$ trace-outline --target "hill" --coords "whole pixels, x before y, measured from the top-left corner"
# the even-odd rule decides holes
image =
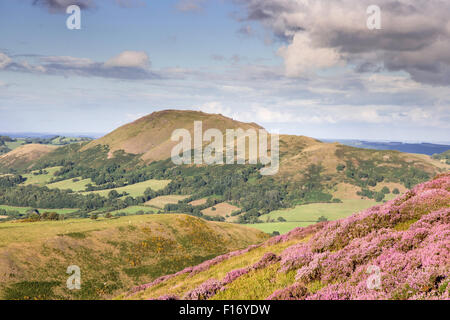
[[[115,151],[122,150],[127,153],[134,154],[139,154],[143,160],[148,161],[164,160],[170,158],[172,148],[178,143],[172,142],[171,137],[173,131],[180,128],[188,129],[193,137],[194,121],[203,121],[203,132],[210,128],[215,128],[225,132],[226,129],[234,129],[241,128],[245,130],[250,128],[257,129],[263,128],[253,123],[246,123],[237,121],[219,114],[208,114],[203,112],[195,111],[167,110],[153,113],[121,127],[101,138],[93,141],[86,145],[82,151],[99,145],[104,145],[108,146],[110,151],[109,155],[112,156]]]
[[[7,153],[0,156],[0,167],[17,169],[26,169],[36,161],[45,155],[49,154],[57,148],[54,146],[38,144],[27,144],[19,147]]]
[[[450,150],[449,150],[439,154],[434,154],[432,158],[440,161],[449,165],[450,165]]]
[[[232,250],[240,249],[267,239],[267,235],[247,227],[223,223],[207,222],[201,219],[185,215],[146,215],[94,220],[88,219],[36,222],[12,222],[0,223],[0,298],[5,299],[103,299],[112,297],[132,286],[147,281],[151,281],[159,276],[174,272]],[[81,270],[81,290],[67,290],[66,281],[69,276],[66,272],[69,265],[78,265]]]
[[[426,155],[402,153],[397,151],[361,149],[334,143],[326,143],[304,136],[280,135],[280,164],[278,173],[273,176],[260,176],[261,165],[229,165],[209,166],[175,165],[169,157],[174,143],[170,139],[173,130],[183,128],[192,132],[194,120],[203,121],[203,131],[213,127],[223,131],[230,128],[261,129],[257,124],[239,122],[221,115],[192,111],[168,110],[153,113],[124,126],[97,140],[72,144],[60,147],[25,166],[13,166],[17,173],[29,178],[31,171],[44,172],[56,167],[61,168],[52,174],[50,181],[57,184],[45,186],[65,188],[73,187],[72,191],[86,191],[90,193],[79,194],[76,202],[73,194],[62,194],[37,187],[24,189],[19,185],[13,190],[4,190],[3,204],[15,206],[34,206],[37,198],[46,198],[45,205],[58,193],[58,202],[70,208],[78,207],[82,210],[79,214],[85,217],[90,212],[104,207],[105,211],[115,211],[130,206],[139,206],[157,197],[190,196],[179,203],[164,203],[162,209],[166,212],[189,213],[206,219],[211,218],[243,223],[253,223],[262,221],[259,217],[272,211],[312,203],[335,203],[347,200],[363,200],[379,202],[390,199],[393,193],[397,194],[450,169],[449,165]],[[168,181],[167,185],[145,193],[147,187],[121,198],[109,197],[110,190],[131,190],[146,185],[153,180]],[[203,214],[213,210],[219,201],[241,209],[223,215]],[[193,207],[187,203],[204,198],[216,199],[214,203]],[[104,197],[90,198],[89,194]],[[24,199],[23,193],[29,195]],[[360,209],[367,207],[364,203]]]
[[[450,145],[446,144],[422,143],[389,142],[373,141],[353,140],[339,139],[335,140],[331,139],[324,139],[324,141],[331,142],[338,142],[342,144],[360,148],[364,148],[382,150],[395,150],[407,153],[412,153],[423,154],[431,156],[431,155],[444,152],[450,149]]]
[[[162,277],[124,293],[118,298],[131,299],[307,299],[313,300],[322,299],[449,299],[450,251],[450,174],[445,174],[417,186],[405,194],[391,201],[371,208],[347,218],[332,222],[324,222],[304,228],[297,228],[287,234],[272,238],[264,243],[236,252],[229,253],[174,274]]]

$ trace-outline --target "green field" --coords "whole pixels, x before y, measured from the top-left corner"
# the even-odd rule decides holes
[[[23,140],[17,140],[15,141],[9,142],[5,142],[5,144],[9,149],[13,150],[24,144],[26,142]]]
[[[262,231],[269,233],[277,230],[281,234],[285,233],[297,227],[304,227],[317,222],[318,218],[322,216],[326,217],[329,221],[341,219],[371,207],[377,204],[379,204],[373,200],[361,199],[357,199],[353,200],[345,200],[341,203],[317,203],[297,206],[289,209],[277,210],[265,215],[262,215],[259,219],[265,223],[248,225]],[[287,222],[279,222],[276,220],[280,217],[284,218]]]
[[[74,179],[70,179],[64,180],[50,184],[47,185],[48,188],[55,189],[55,188],[63,190],[67,189],[71,189],[71,190],[76,192],[80,191],[84,191],[86,189],[86,185],[89,184],[95,185],[90,178],[84,179],[82,181],[80,177],[78,177],[79,181],[73,182]]]
[[[52,167],[44,169],[49,173],[37,175],[32,174],[39,171],[34,171],[30,173],[26,174],[22,176],[27,179],[23,184],[26,185],[35,184],[40,185],[44,185],[49,182],[53,177],[54,179],[54,173],[63,167],[58,166],[56,167]]]
[[[170,180],[156,180],[152,179],[138,183],[122,187],[111,189],[92,191],[94,193],[107,197],[110,191],[115,190],[119,193],[127,192],[130,196],[135,197],[144,195],[144,191],[148,188],[157,191],[167,186],[170,182]]]
[[[16,211],[23,214],[29,212],[27,211],[31,210],[36,208],[28,207],[21,207],[5,205],[0,205],[0,209],[3,209],[9,211]],[[79,210],[75,208],[63,209],[50,209],[38,208],[39,212],[55,212],[59,214],[64,214],[71,213]]]

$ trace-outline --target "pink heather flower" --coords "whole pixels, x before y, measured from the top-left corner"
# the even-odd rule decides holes
[[[241,276],[248,273],[251,269],[252,268],[247,267],[246,268],[236,269],[229,272],[226,275],[222,280],[223,285],[229,284]]]
[[[256,263],[251,267],[255,270],[262,269],[270,265],[271,264],[278,262],[281,258],[275,254],[270,252],[266,253],[265,253],[263,257]]]
[[[210,298],[216,294],[217,292],[221,290],[223,286],[222,282],[214,279],[209,279],[196,288],[188,292],[184,297],[185,300],[206,300]]]

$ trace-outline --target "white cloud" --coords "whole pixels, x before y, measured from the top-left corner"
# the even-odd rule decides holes
[[[7,66],[12,62],[12,59],[4,53],[0,52],[0,69],[3,69]]]
[[[316,69],[328,68],[336,65],[341,62],[341,55],[335,48],[314,48],[311,43],[311,41],[307,35],[298,33],[294,35],[291,45],[281,47],[278,51],[278,54],[284,59],[285,65],[286,75],[296,77],[312,71]]]
[[[429,84],[450,85],[450,29],[448,21],[448,12],[450,12],[450,1],[388,0],[378,0],[375,4],[381,8],[381,30],[369,30],[366,25],[367,15],[366,10],[369,5],[374,5],[373,0],[342,0],[338,1],[322,0],[233,0],[246,5],[248,13],[244,21],[253,20],[259,21],[270,29],[288,45],[280,48],[279,53],[285,61],[287,75],[299,76],[310,69],[322,69],[335,65],[340,59],[357,66],[370,65],[380,67],[390,71],[407,71],[415,81]]]
[[[125,67],[140,68],[144,69],[150,67],[150,60],[148,56],[145,52],[141,51],[125,51],[103,63],[105,67]]]

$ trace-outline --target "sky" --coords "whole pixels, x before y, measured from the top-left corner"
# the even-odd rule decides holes
[[[124,124],[155,111],[169,109],[187,109],[222,114],[241,121],[256,122],[270,131],[309,136],[316,138],[438,142],[450,142],[450,2],[445,0],[163,0],[7,0],[0,3],[0,132],[91,133],[106,133]],[[81,8],[81,29],[68,29],[66,8],[74,3]],[[374,16],[366,10],[373,3],[380,8],[380,29],[367,28],[367,20]]]

